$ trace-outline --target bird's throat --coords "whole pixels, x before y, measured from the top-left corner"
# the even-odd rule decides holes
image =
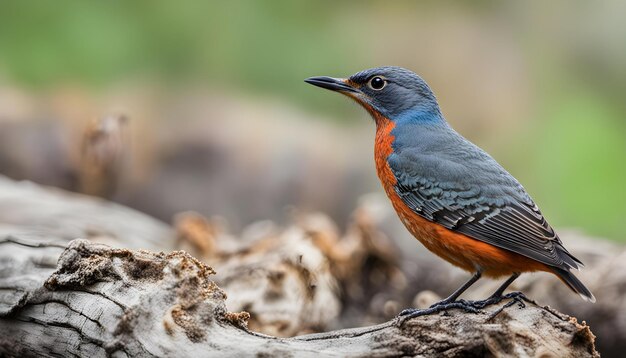
[[[393,152],[393,143],[395,138],[391,131],[395,128],[395,123],[383,117],[378,119],[375,117],[377,127],[376,131],[374,151],[374,155],[377,173],[385,190],[387,195],[391,195],[397,182],[396,178],[388,164],[388,158]]]

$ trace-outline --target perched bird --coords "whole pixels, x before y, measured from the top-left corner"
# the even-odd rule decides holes
[[[444,119],[434,94],[424,80],[409,70],[397,67],[381,67],[361,71],[346,79],[326,77],[313,77],[306,79],[307,83],[344,94],[355,100],[369,112],[376,124],[374,157],[378,176],[399,217],[409,231],[428,249],[454,265],[473,273],[472,278],[447,298],[431,306],[431,311],[455,307],[473,308],[500,301],[506,288],[523,272],[543,271],[553,273],[584,299],[595,302],[594,296],[569,270],[582,268],[582,263],[565,249],[562,242],[520,183],[488,154],[456,132]],[[456,299],[483,275],[494,278],[510,276],[488,300],[470,302]],[[420,310],[411,309],[402,311],[401,315],[420,315]]]

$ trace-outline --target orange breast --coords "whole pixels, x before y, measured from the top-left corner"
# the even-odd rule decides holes
[[[401,220],[407,228],[426,248],[454,265],[471,272],[475,272],[478,268],[482,268],[485,275],[496,277],[512,274],[514,272],[549,271],[547,266],[534,260],[507,250],[499,248],[448,229],[421,217],[411,210],[396,193],[394,187],[397,181],[387,161],[388,156],[393,152],[392,144],[395,139],[391,133],[396,123],[385,118],[378,113],[366,107],[375,119],[377,126],[375,142],[375,159],[377,172],[386,193],[390,199]]]

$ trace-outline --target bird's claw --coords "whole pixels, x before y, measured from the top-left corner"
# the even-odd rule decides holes
[[[449,310],[450,309],[457,308],[465,310],[466,312],[477,313],[480,311],[473,306],[471,301],[459,300],[460,301],[446,302],[439,302],[433,305],[428,308],[424,309],[411,308],[401,311],[398,316],[404,318],[402,319],[407,319],[425,315],[429,315],[431,314]]]
[[[491,305],[497,304],[506,299],[511,299],[515,302],[519,302],[523,306],[523,300],[528,300],[526,296],[522,292],[517,291],[502,295],[495,295],[488,298],[484,300],[475,301],[471,301],[471,303],[475,308],[481,309]]]
[[[401,311],[398,315],[399,316],[404,316],[409,315],[417,311],[420,311],[420,309],[414,308],[409,308]]]
[[[481,309],[491,305],[499,303],[505,299],[512,299],[511,303],[506,305],[507,307],[517,302],[519,303],[521,307],[524,307],[523,300],[527,300],[526,296],[520,292],[512,292],[505,295],[492,296],[484,300],[474,301],[463,300],[451,301],[446,301],[446,300],[438,302],[425,309],[410,308],[402,310],[397,317],[403,322],[408,319],[440,312],[455,308],[462,309],[467,312],[474,313],[479,313]]]

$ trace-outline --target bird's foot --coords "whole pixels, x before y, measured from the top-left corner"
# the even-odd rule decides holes
[[[518,303],[520,309],[526,307],[524,301],[533,302],[528,299],[523,293],[519,292],[512,292],[508,294],[500,296],[497,303],[501,302],[504,299],[508,298],[512,298],[512,300],[508,302],[492,313],[491,313],[487,319],[487,321],[490,321],[507,308],[512,306],[516,303]]]
[[[445,311],[456,308],[465,310],[467,312],[474,313],[478,313],[479,309],[475,308],[470,301],[463,300],[453,301],[445,301],[438,302],[434,304],[428,308],[424,309],[411,308],[403,310],[399,313],[398,318],[401,322],[403,322],[408,319],[420,316],[428,315]]]
[[[425,309],[409,308],[400,312],[398,316],[399,324],[401,324],[408,319],[420,316],[428,315],[445,311],[456,308],[461,309],[470,313],[479,313],[481,309],[491,305],[497,304],[506,299],[513,299],[491,314],[488,319],[489,320],[493,318],[500,313],[506,308],[518,303],[521,308],[525,307],[524,301],[529,301],[527,297],[521,292],[512,292],[505,295],[494,295],[484,300],[472,301],[464,300],[450,301],[444,300],[436,303]]]
[[[488,298],[483,300],[471,301],[470,302],[474,307],[478,309],[482,309],[490,305],[497,304],[506,299],[512,299],[511,303],[506,304],[510,306],[516,302],[520,303],[520,307],[524,305],[523,301],[525,300],[528,301],[528,299],[522,292],[517,291],[502,295],[495,295],[495,294]]]

